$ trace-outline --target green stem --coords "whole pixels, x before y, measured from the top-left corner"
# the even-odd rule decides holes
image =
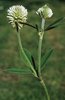
[[[29,67],[30,67],[33,72],[34,76],[37,77],[37,74],[32,65],[25,53],[22,46],[20,37],[20,33],[21,32],[17,33],[18,40],[20,49],[21,49],[22,57],[26,60],[23,62]],[[25,62],[26,62],[27,63],[25,63]]]
[[[39,41],[39,45],[38,52],[38,71],[39,77],[41,74],[41,68],[40,70],[41,62],[41,51],[42,43],[42,39],[40,37]]]
[[[21,24],[26,25],[35,29],[38,31],[39,29],[38,30],[38,26],[37,23],[34,27],[32,24],[22,22],[18,22]]]
[[[51,100],[50,99],[47,88],[45,84],[43,78],[42,80],[41,71],[41,53],[42,55],[41,51],[42,47],[42,43],[44,32],[45,19],[42,18],[41,29],[41,31],[39,35],[39,41],[38,54],[38,75],[40,76],[38,76],[40,80],[40,82],[42,86],[45,90],[47,96],[47,100]]]
[[[50,95],[49,97],[48,91],[43,79],[41,78],[40,77],[40,82],[42,86],[45,90],[47,96],[47,100],[50,100]]]
[[[39,41],[38,54],[38,73],[40,77],[41,75],[41,67],[40,69],[41,65],[41,55],[42,43],[44,32],[45,19],[43,18],[42,17],[41,27],[41,31],[39,35]]]

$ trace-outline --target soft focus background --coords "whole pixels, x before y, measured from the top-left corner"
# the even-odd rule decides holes
[[[28,22],[29,22],[35,25],[39,23],[39,18],[35,13],[35,12],[37,9],[45,4],[47,4],[53,9],[54,15],[52,18],[47,20],[46,25],[46,26],[56,19],[61,17],[64,16],[65,16],[65,0],[0,0],[0,100],[47,100],[46,97],[45,92],[42,88],[38,81],[36,81],[34,77],[32,75],[22,74],[15,74],[9,73],[6,71],[4,71],[8,68],[14,67],[21,68],[26,67],[23,63],[20,57],[19,51],[17,38],[16,36],[16,32],[11,26],[8,22],[7,17],[6,19],[7,13],[7,9],[11,6],[16,4],[17,5],[19,4],[24,6],[28,9],[29,13],[28,18]],[[42,73],[50,95],[51,96],[51,100],[65,100],[65,22],[63,21],[59,27],[55,29],[49,31],[45,33],[45,37],[43,43],[43,47],[42,52],[47,49],[52,47],[53,49],[54,47],[54,51],[49,60],[48,60]],[[33,29],[26,26],[21,30],[21,36],[22,42],[24,47],[29,49],[30,51],[34,56],[36,61],[37,61],[36,55],[37,57],[38,39],[38,35],[36,31],[36,30]]]

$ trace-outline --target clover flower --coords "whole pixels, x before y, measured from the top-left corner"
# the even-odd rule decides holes
[[[41,17],[47,19],[45,18],[50,18],[53,14],[52,10],[46,5],[44,5],[44,6],[38,9],[36,13],[41,16]]]
[[[7,18],[9,19],[9,23],[11,23],[11,24],[15,29],[17,24],[18,29],[21,29],[23,26],[24,25],[19,22],[26,22],[28,13],[27,10],[28,9],[24,9],[26,8],[21,5],[18,5],[10,7],[7,11]]]

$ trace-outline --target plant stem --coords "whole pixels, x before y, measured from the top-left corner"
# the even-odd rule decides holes
[[[19,33],[17,33],[18,40],[20,49],[21,49],[22,57],[26,60],[23,62],[29,67],[30,67],[33,72],[34,76],[37,77],[37,74],[32,65],[25,53],[21,43],[20,35],[20,31]],[[25,63],[25,62],[26,62],[27,63]]]
[[[41,29],[41,31],[39,35],[39,41],[38,54],[38,75],[40,76],[38,76],[40,80],[40,82],[42,86],[45,90],[47,96],[47,100],[51,100],[50,99],[47,88],[45,84],[43,78],[42,80],[41,71],[41,56],[42,52],[41,51],[42,47],[42,43],[44,32],[45,19],[42,18]]]
[[[38,54],[38,73],[40,77],[41,75],[41,67],[40,69],[41,65],[41,55],[42,43],[44,32],[45,19],[43,18],[42,17],[41,27],[41,31],[39,35],[39,41]]]
[[[48,91],[45,84],[43,78],[42,80],[41,71],[41,67],[40,69],[41,65],[41,54],[42,42],[42,38],[39,39],[39,43],[38,54],[38,71],[40,82],[43,87],[45,90],[47,96],[47,100],[51,100],[50,99],[48,92]]]
[[[42,43],[42,39],[40,37],[39,41],[39,45],[38,52],[38,71],[39,77],[41,74],[41,68],[40,70],[41,62],[41,51]]]
[[[26,25],[35,29],[38,31],[38,25],[34,26],[28,23],[20,22],[18,23],[25,25]]]
[[[50,95],[49,97],[48,91],[43,79],[42,78],[41,76],[40,81],[40,82],[42,86],[45,90],[47,96],[47,100],[50,100]]]

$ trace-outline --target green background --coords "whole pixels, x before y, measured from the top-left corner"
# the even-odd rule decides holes
[[[21,73],[19,74],[8,73],[6,70],[8,68],[15,67],[23,69],[23,67],[27,68],[26,67],[23,63],[20,57],[19,49],[18,44],[16,33],[16,32],[11,26],[8,22],[7,17],[6,19],[7,13],[7,9],[11,6],[17,4],[25,6],[28,10],[29,13],[28,18],[28,22],[34,24],[32,25],[39,24],[40,24],[40,20],[38,16],[37,16],[35,12],[37,9],[45,4],[47,4],[52,8],[54,15],[54,16],[46,21],[46,26],[50,24],[53,21],[58,18],[65,16],[65,4],[64,0],[0,0],[0,100],[46,100],[46,98],[45,91],[44,91],[39,83],[32,75],[28,74]],[[55,29],[49,31],[45,33],[45,37],[43,42],[42,53],[46,50],[47,50],[52,47],[54,50],[54,51],[49,60],[48,60],[42,73],[44,79],[48,89],[51,99],[52,100],[65,100],[65,22],[63,21],[59,27]],[[36,62],[37,61],[37,57],[38,39],[38,34],[35,29],[30,28],[27,26],[25,26],[21,31],[21,36],[23,47],[27,48],[32,53],[35,58]]]

